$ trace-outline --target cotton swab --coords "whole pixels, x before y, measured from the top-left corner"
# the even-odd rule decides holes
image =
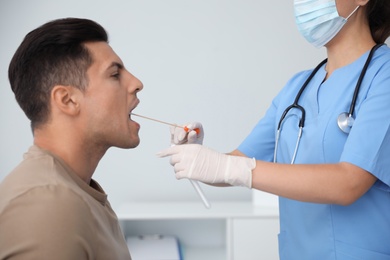
[[[189,179],[189,180],[201,199],[204,205],[208,210],[211,206],[208,200],[204,194],[198,182],[194,180]],[[156,119],[148,117],[133,113],[130,114],[132,115],[160,123],[172,126],[179,127],[183,128],[187,133],[191,131],[193,131],[192,130],[185,126],[181,126]],[[194,131],[198,134],[200,133],[200,129],[199,128],[195,128]]]
[[[133,113],[130,114],[132,115],[146,119],[150,120],[164,124],[168,125],[182,128],[187,132],[193,131],[186,126],[183,126],[185,127],[176,124],[170,123],[163,121],[148,117]],[[192,129],[198,134],[200,133],[200,129],[198,128],[194,128],[196,129]]]

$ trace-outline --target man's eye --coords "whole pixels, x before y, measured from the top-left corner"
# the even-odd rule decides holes
[[[120,78],[120,73],[114,73],[116,74],[112,74],[111,77],[115,77],[113,78],[118,79]]]

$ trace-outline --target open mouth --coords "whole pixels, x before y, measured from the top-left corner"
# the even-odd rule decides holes
[[[133,114],[131,110],[128,116],[128,118],[129,120],[134,122],[132,118],[132,115],[134,115],[134,112]]]
[[[137,98],[137,101],[135,105],[136,106],[134,106],[129,109],[128,118],[129,120],[133,120],[131,118],[131,115],[134,113],[132,113],[135,108],[137,108],[137,107],[140,102]]]
[[[128,120],[129,124],[131,124],[133,128],[134,126],[139,129],[140,128],[140,124],[137,122],[133,120],[132,119],[132,115],[136,115],[134,113],[133,114],[131,109],[128,116]]]
[[[132,120],[131,116],[132,114],[132,110],[130,110],[130,112],[128,114],[128,119],[131,120]]]

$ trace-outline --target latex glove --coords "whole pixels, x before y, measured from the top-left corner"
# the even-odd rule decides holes
[[[187,178],[211,184],[226,183],[235,186],[244,186],[250,188],[252,187],[252,171],[256,165],[255,159],[246,157],[227,155],[215,151],[198,144],[186,144],[184,145],[173,146],[156,154],[160,157],[164,157],[171,156],[170,162],[174,169],[177,179]]]
[[[203,127],[201,123],[197,122],[192,122],[182,126],[192,131],[187,132],[184,128],[180,127],[175,127],[173,125],[170,129],[171,135],[171,143],[172,145],[185,144],[201,144],[203,143],[204,135]],[[194,130],[197,129],[198,133]]]

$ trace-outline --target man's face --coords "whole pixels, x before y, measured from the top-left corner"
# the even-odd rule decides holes
[[[92,64],[87,71],[88,81],[88,85],[83,95],[83,107],[82,111],[85,124],[84,128],[87,132],[84,133],[89,142],[107,149],[112,146],[123,148],[134,148],[139,144],[140,140],[138,134],[141,125],[129,119],[130,112],[138,105],[139,101],[136,94],[144,88],[140,81],[125,69],[121,60],[107,43],[103,42],[94,42],[84,44],[92,55]]]

